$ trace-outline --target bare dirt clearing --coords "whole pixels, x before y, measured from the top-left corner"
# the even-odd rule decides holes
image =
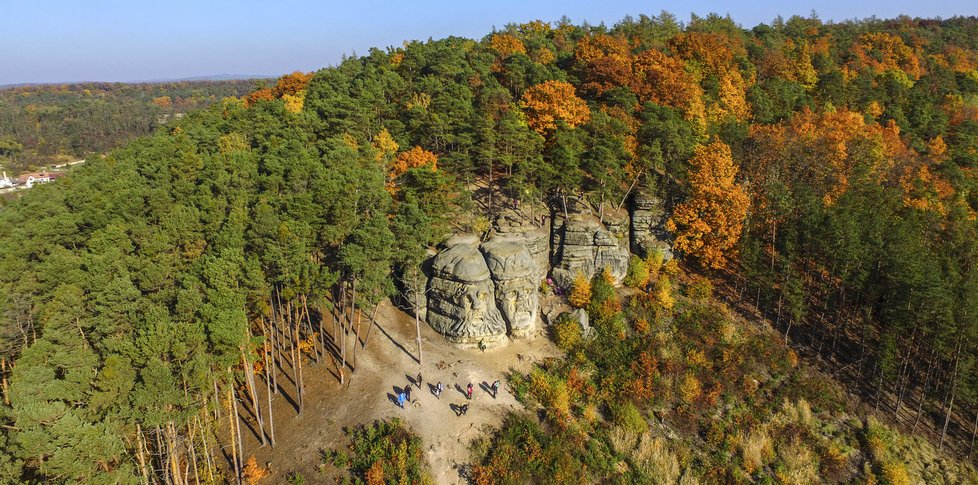
[[[332,449],[346,451],[349,442],[342,428],[398,416],[423,439],[434,482],[439,483],[464,483],[459,470],[469,459],[469,445],[485,425],[498,425],[507,411],[521,407],[505,385],[505,373],[511,369],[526,371],[534,361],[559,354],[559,350],[542,334],[531,340],[515,340],[504,347],[485,351],[462,349],[448,342],[425,324],[421,325],[424,366],[417,363],[415,319],[385,301],[377,313],[377,327],[372,330],[365,350],[358,351],[356,373],[348,372],[345,386],[338,383],[335,366],[327,359],[318,364],[305,364],[306,401],[303,416],[297,416],[294,401],[295,388],[284,372],[279,375],[280,394],[274,397],[276,446],[261,447],[256,434],[242,427],[245,456],[254,455],[259,464],[272,463],[267,483],[281,483],[293,471],[301,473],[308,483],[333,482],[340,472],[331,466],[323,466],[321,450]],[[409,386],[411,402],[402,409],[396,404],[397,392]],[[488,389],[497,378],[503,383],[495,400]],[[430,391],[439,381],[444,384],[445,392],[438,398]],[[467,414],[458,416],[452,405],[459,405],[470,403]],[[470,382],[475,387],[472,401],[465,400],[465,388]],[[420,390],[414,383],[419,370],[424,378]],[[348,349],[348,361],[353,353]],[[250,430],[258,429],[251,423]]]

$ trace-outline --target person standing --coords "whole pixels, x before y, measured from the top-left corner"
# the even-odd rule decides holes
[[[399,392],[397,397],[399,408],[400,406],[403,410],[405,406],[406,397],[404,392],[402,391],[403,392]]]
[[[493,399],[497,399],[498,391],[500,387],[500,382],[497,378],[493,383],[491,387],[493,394]]]
[[[440,400],[440,396],[444,389],[444,385],[439,381],[436,386],[436,398],[437,396]]]
[[[416,378],[416,384],[419,390],[422,386],[422,375],[419,371],[419,373]]]
[[[473,384],[470,382],[467,387],[467,399],[470,400],[472,399],[473,393]]]

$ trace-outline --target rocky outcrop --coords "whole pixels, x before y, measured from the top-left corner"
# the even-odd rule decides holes
[[[493,240],[504,240],[516,242],[526,247],[534,264],[533,272],[534,279],[538,282],[545,278],[549,270],[550,262],[550,235],[547,225],[549,221],[549,211],[543,206],[536,207],[530,206],[522,208],[507,208],[500,211],[493,224]]]
[[[502,344],[506,338],[507,329],[505,321],[495,303],[495,287],[486,261],[476,245],[466,242],[456,242],[438,254],[432,262],[432,275],[428,289],[428,303],[427,322],[437,331],[453,342],[465,344],[480,344],[490,346]]]
[[[490,347],[504,343],[508,337],[519,338],[532,336],[538,330],[539,314],[538,266],[525,241],[511,235],[506,237],[498,237],[480,246],[478,238],[457,235],[446,242],[446,248],[434,257],[431,264],[431,277],[428,284],[427,321],[437,331],[453,342],[464,344],[478,344]]]
[[[651,194],[648,189],[643,188],[635,192],[632,203],[631,224],[631,250],[643,258],[653,251],[658,251],[663,254],[665,260],[672,259],[673,255],[670,246],[667,242],[669,236],[665,227],[667,216],[661,199]]]
[[[481,245],[495,286],[495,302],[507,324],[510,336],[518,338],[530,336],[535,333],[539,319],[539,278],[537,274],[536,264],[526,245],[514,240],[498,238]]]
[[[609,270],[616,284],[620,284],[626,275],[629,258],[627,242],[611,231],[593,215],[579,214],[570,214],[569,219],[561,220],[559,224],[555,221],[553,243],[555,250],[554,256],[555,264],[550,274],[558,285],[565,288],[570,286],[579,271],[590,279],[605,268]]]

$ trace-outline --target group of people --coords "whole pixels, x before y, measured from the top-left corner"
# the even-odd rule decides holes
[[[398,406],[404,409],[405,404],[411,402],[410,395],[412,385],[416,385],[419,390],[423,383],[423,375],[419,373],[413,383],[409,382],[403,389],[399,391],[396,397]],[[439,399],[445,388],[442,382],[439,381],[436,385],[432,386],[431,392]],[[494,400],[497,396],[501,385],[500,380],[496,379],[489,387]],[[469,403],[463,403],[465,404],[452,406],[458,416],[467,414]],[[474,392],[474,387],[473,383],[469,382],[466,387],[465,392],[466,400],[472,400]]]

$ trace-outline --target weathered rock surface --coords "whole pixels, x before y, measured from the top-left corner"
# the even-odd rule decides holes
[[[497,238],[481,245],[495,286],[495,302],[503,317],[507,321],[510,337],[530,337],[538,329],[539,313],[539,295],[536,263],[525,245],[516,240]]]
[[[669,235],[665,227],[667,217],[661,200],[643,188],[636,192],[632,202],[631,225],[631,250],[643,258],[653,251],[660,251],[666,260],[672,259],[673,255],[669,243],[668,245]]]
[[[529,253],[534,263],[534,279],[538,282],[545,278],[549,270],[550,260],[550,235],[547,225],[549,221],[549,212],[544,206],[517,209],[509,208],[501,210],[493,225],[494,239],[500,239],[514,241],[524,245]]]
[[[571,311],[562,313],[557,319],[568,319],[577,323],[580,327],[582,336],[586,338],[591,336],[593,330],[589,323],[589,314],[582,308]]]
[[[626,275],[629,258],[628,246],[601,223],[597,217],[581,214],[571,214],[569,219],[554,223],[554,255],[555,265],[550,274],[560,287],[569,287],[578,272],[582,272],[586,277],[591,278],[605,268],[609,270],[616,284],[620,284]]]
[[[429,285],[427,321],[437,331],[453,342],[467,344],[498,345],[505,342],[507,331],[506,323],[495,303],[495,288],[486,260],[476,246],[462,242],[458,242],[438,254],[432,262],[432,275]]]

